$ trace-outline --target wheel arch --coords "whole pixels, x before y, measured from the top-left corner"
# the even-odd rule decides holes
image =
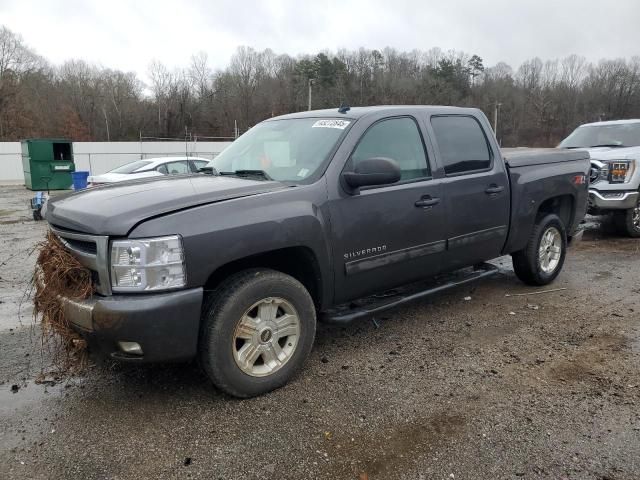
[[[571,238],[572,230],[575,226],[576,220],[576,213],[575,208],[577,200],[572,193],[563,192],[556,195],[549,196],[543,200],[533,203],[526,202],[522,201],[512,213],[513,222],[510,231],[509,238],[503,252],[505,254],[512,253],[523,249],[526,245],[533,229],[541,217],[547,214],[555,214],[560,218],[565,227],[569,239]]]
[[[550,197],[543,201],[539,206],[536,216],[536,220],[541,216],[547,214],[555,214],[560,218],[568,232],[568,231],[573,223],[575,214],[575,199],[573,195],[569,194],[563,194]]]
[[[210,294],[228,277],[240,271],[255,268],[265,268],[275,270],[291,276],[303,284],[313,299],[316,309],[320,309],[323,303],[323,296],[322,275],[318,259],[311,248],[303,246],[294,246],[262,252],[231,261],[216,268],[209,276],[204,286],[205,295]]]

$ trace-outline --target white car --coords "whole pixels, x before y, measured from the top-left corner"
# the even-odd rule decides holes
[[[176,174],[185,174],[196,173],[210,161],[206,158],[194,157],[188,157],[169,157],[151,158],[139,160],[123,165],[104,174],[91,176],[88,177],[88,187],[95,186],[123,181],[156,176]]]

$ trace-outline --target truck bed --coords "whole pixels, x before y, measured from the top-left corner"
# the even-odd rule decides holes
[[[557,212],[566,225],[568,238],[571,238],[576,232],[585,212],[587,196],[585,185],[589,179],[590,155],[586,150],[567,150],[551,148],[507,148],[501,150],[508,172],[511,191],[511,222],[509,234],[503,253],[512,253],[525,247],[539,211],[549,209]],[[550,204],[546,201],[549,196],[552,191],[555,203]]]
[[[501,150],[505,163],[511,167],[519,167],[539,165],[550,164],[571,161],[585,160],[590,158],[588,151],[584,150],[571,150],[552,148],[536,148],[519,147],[515,148],[505,148]]]

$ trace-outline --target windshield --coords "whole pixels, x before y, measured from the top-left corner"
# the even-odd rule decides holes
[[[264,171],[268,177],[278,181],[293,182],[302,182],[318,172],[352,121],[345,119],[300,118],[295,119],[267,121],[257,125],[236,140],[207,165],[222,174],[242,170]]]
[[[559,148],[583,148],[599,146],[628,147],[640,145],[640,123],[635,123],[582,126],[573,131],[567,138],[560,143]]]
[[[143,167],[154,162],[151,161],[139,160],[119,167],[110,171],[109,173],[129,174]]]

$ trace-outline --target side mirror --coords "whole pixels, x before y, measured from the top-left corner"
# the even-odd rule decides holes
[[[205,166],[197,169],[199,173],[203,173],[212,175],[216,176],[219,174],[218,173],[214,167],[210,166]]]
[[[356,189],[366,186],[382,185],[395,183],[401,179],[401,172],[397,162],[391,159],[382,157],[365,159],[357,164],[353,172],[344,172],[343,175],[344,180],[349,187]]]

